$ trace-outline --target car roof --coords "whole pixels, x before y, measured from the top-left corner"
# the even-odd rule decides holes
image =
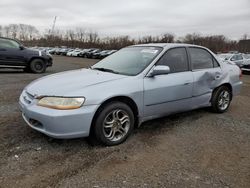
[[[166,48],[181,47],[197,47],[204,48],[203,46],[193,45],[194,44],[179,43],[151,43],[147,44],[142,44],[134,45],[132,46],[145,47],[161,47]]]

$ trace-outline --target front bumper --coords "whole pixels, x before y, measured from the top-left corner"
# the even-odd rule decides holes
[[[48,67],[52,66],[53,62],[53,58],[51,57],[50,57],[46,60],[47,66]]]
[[[72,138],[85,137],[89,136],[90,129],[93,117],[95,112],[98,107],[97,105],[85,106],[78,109],[72,110],[59,110],[51,109],[39,106],[36,105],[37,101],[36,99],[31,99],[31,96],[24,91],[20,97],[19,103],[23,118],[28,125],[32,128],[51,137],[55,138],[66,139]]]

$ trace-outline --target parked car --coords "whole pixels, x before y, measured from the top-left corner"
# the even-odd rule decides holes
[[[96,53],[98,53],[102,51],[103,50],[98,49],[94,49],[90,51],[85,54],[86,57],[89,58],[93,58],[93,54]]]
[[[75,57],[79,57],[81,52],[84,50],[79,49],[78,50],[74,50],[72,53],[72,56]]]
[[[244,54],[243,56],[245,60],[242,65],[241,70],[244,72],[250,72],[250,54]]]
[[[101,59],[102,59],[109,56],[117,51],[118,50],[111,50],[104,53],[101,53],[99,57]]]
[[[69,49],[66,55],[67,56],[72,56],[72,54],[74,51],[74,49],[70,49],[70,51]]]
[[[244,56],[243,58],[243,54],[239,53],[228,53],[224,54],[221,54],[217,55],[220,56],[218,57],[225,61],[233,62],[234,63],[240,67],[242,67],[242,66],[245,61]]]
[[[135,126],[139,125],[143,122],[171,114],[210,106],[214,112],[221,113],[227,111],[234,96],[239,93],[242,83],[240,79],[241,72],[238,66],[228,63],[223,63],[208,49],[200,46],[184,44],[171,44],[154,44],[138,45],[127,47],[100,61],[88,69],[75,70],[48,76],[33,82],[24,89],[20,97],[20,102],[23,118],[30,127],[47,135],[56,138],[67,138],[86,137],[90,135],[105,145],[114,145],[119,144],[126,140],[133,130]]]
[[[42,73],[46,71],[47,67],[52,66],[52,61],[53,63],[52,57],[48,52],[39,50],[31,49],[25,47],[19,42],[13,39],[0,37],[0,68],[14,68],[23,69],[26,71],[36,73]]]
[[[60,53],[60,55],[62,55],[66,56],[68,52],[68,51],[72,50],[69,48],[64,48],[59,51]]]
[[[100,59],[101,54],[104,54],[108,52],[110,50],[102,50],[104,51],[99,51],[92,54],[92,58],[95,59]]]
[[[85,57],[85,54],[91,50],[92,49],[84,49],[79,53],[79,57]]]

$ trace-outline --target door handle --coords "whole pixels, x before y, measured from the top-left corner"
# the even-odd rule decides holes
[[[6,51],[6,49],[0,49],[0,51]]]
[[[216,75],[214,79],[215,80],[219,80],[221,77],[221,75]]]

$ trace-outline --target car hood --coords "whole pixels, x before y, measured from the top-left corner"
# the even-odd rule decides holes
[[[73,93],[84,88],[95,85],[120,79],[127,77],[128,76],[116,74],[106,72],[102,72],[97,70],[85,69],[80,69],[78,70],[68,71],[47,76],[41,78],[34,81],[25,88],[26,91],[32,95],[39,96],[71,96],[71,93]]]

